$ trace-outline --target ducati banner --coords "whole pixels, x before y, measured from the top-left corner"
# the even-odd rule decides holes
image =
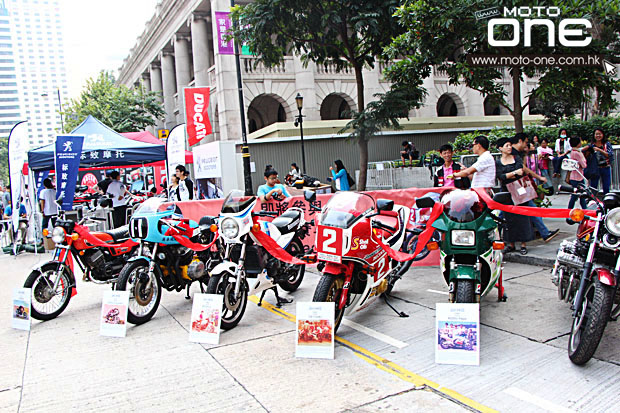
[[[208,114],[208,109],[210,97],[210,87],[203,87],[201,88],[184,88],[188,140],[189,146],[193,146],[202,140],[206,136],[212,133],[212,129]]]
[[[55,149],[55,162],[56,180],[57,188],[56,197],[61,204],[62,210],[68,211],[72,210],[81,156],[84,136],[66,135],[56,136]]]

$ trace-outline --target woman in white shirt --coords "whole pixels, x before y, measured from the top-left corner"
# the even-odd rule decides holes
[[[43,181],[44,188],[40,194],[40,205],[43,216],[42,225],[42,229],[47,229],[49,225],[50,219],[52,222],[52,226],[55,226],[56,220],[58,213],[58,206],[56,202],[56,192],[52,184],[51,179],[47,178]]]
[[[172,202],[180,201],[179,190],[179,180],[177,176],[172,174],[171,179],[171,184],[168,190],[169,200]]]

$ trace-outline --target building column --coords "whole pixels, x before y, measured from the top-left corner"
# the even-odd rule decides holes
[[[317,120],[321,120],[320,115],[320,107],[317,101],[315,86],[315,80],[314,75],[316,66],[314,62],[308,62],[308,66],[305,68],[298,55],[293,55],[293,63],[295,78],[295,93],[293,96],[293,101],[289,103],[291,108],[293,108],[293,116],[297,116],[298,112],[295,100],[294,99],[298,92],[304,97],[302,112],[306,120],[312,121]]]
[[[209,50],[208,27],[207,15],[200,13],[193,13],[191,19],[192,56],[193,58],[195,86],[197,87],[202,86],[212,86],[209,84],[208,71],[209,67],[212,65]]]
[[[177,118],[177,123],[180,124],[185,122],[184,88],[188,86],[191,80],[191,61],[189,49],[189,38],[187,35],[177,34],[173,38],[174,44],[174,56],[176,80],[176,87],[178,96],[177,100],[177,104],[179,112]]]
[[[141,75],[141,85],[142,89],[145,94],[151,92],[151,87],[150,76],[149,72],[146,72]],[[156,136],[155,126],[148,126],[146,129],[147,131]]]
[[[159,102],[163,102],[162,87],[162,80],[161,67],[158,62],[152,62],[149,68],[150,74],[150,83],[151,91],[156,92],[159,96]],[[155,126],[156,129],[164,129],[164,123],[162,119],[158,119]]]
[[[175,66],[173,53],[165,51],[162,51],[160,57],[161,62],[162,82],[165,116],[165,129],[172,129],[177,123],[177,121],[174,113],[175,107],[175,98],[174,96],[177,91],[177,88],[175,76]]]

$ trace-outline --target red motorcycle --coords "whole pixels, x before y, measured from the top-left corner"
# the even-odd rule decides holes
[[[102,232],[90,232],[89,228],[81,224],[88,220],[95,221],[104,221],[104,218],[88,217],[83,219],[78,223],[68,220],[58,219],[52,233],[52,239],[56,245],[52,260],[34,267],[24,283],[24,288],[32,288],[32,317],[43,321],[55,318],[65,310],[72,296],[76,294],[76,285],[74,265],[74,258],[83,273],[83,281],[105,284],[111,283],[114,288],[118,275],[129,257],[136,251],[138,244],[129,238],[129,230],[127,225],[113,230]],[[44,236],[48,236],[48,229],[43,231]]]
[[[394,204],[392,200],[376,199],[367,194],[351,192],[339,192],[331,198],[318,218],[316,249],[322,276],[315,290],[313,302],[335,302],[335,324],[334,333],[338,328],[344,315],[349,315],[365,308],[378,297],[382,295],[387,304],[402,317],[408,316],[394,309],[387,300],[387,295],[399,278],[400,263],[391,259],[378,242],[382,242],[394,250],[400,250],[407,232],[406,225],[409,220],[410,208]]]

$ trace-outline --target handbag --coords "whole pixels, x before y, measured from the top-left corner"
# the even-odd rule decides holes
[[[355,181],[347,171],[347,178],[349,186],[351,189],[354,185],[355,187]]]
[[[531,181],[528,177],[523,177],[515,181],[505,185],[511,195],[514,205],[519,205],[525,203],[534,199],[538,197],[537,191]]]

